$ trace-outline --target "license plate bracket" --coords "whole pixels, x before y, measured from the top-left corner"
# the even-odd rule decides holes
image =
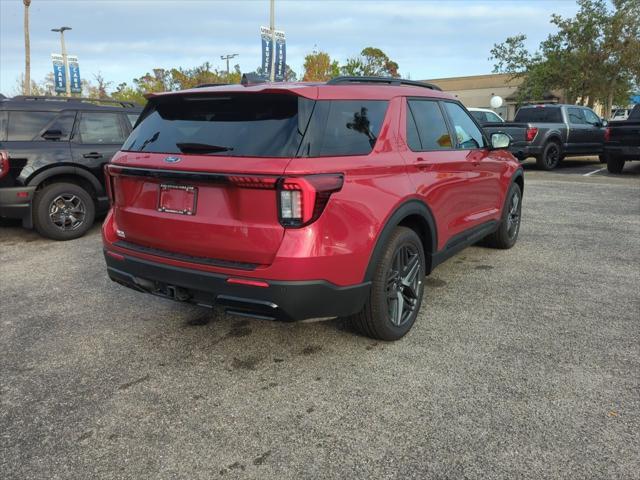
[[[157,209],[159,212],[186,215],[195,215],[197,203],[197,195],[198,191],[197,187],[187,185],[167,184],[160,184],[159,188],[158,205]]]

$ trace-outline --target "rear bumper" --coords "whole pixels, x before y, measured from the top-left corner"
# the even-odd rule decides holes
[[[640,160],[640,146],[614,146],[606,145],[604,151],[605,155],[609,155],[615,158],[626,160]]]
[[[31,213],[31,203],[36,187],[18,187],[0,188],[0,216],[7,218],[15,218],[22,219],[30,217]]]
[[[346,316],[359,312],[363,307],[369,292],[370,286],[369,282],[352,286],[341,287],[322,280],[314,281],[277,281],[257,279],[248,279],[268,283],[267,287],[228,283],[229,275],[218,274],[157,263],[118,253],[112,255],[105,249],[105,257],[109,277],[114,281],[132,289],[176,300],[208,306],[220,305],[229,313],[273,320],[293,321],[311,318]]]
[[[509,148],[512,154],[521,161],[529,157],[533,157],[542,154],[542,148],[541,146],[526,144],[512,144]]]

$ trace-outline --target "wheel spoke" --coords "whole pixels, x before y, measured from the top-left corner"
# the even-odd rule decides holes
[[[402,291],[397,291],[397,304],[394,319],[393,318],[394,322],[397,326],[401,326],[402,320],[404,309],[404,298],[401,292]]]
[[[416,278],[420,269],[419,255],[415,254],[413,258],[409,262],[405,270],[405,276],[404,274],[401,282],[403,286],[407,287],[412,285]]]

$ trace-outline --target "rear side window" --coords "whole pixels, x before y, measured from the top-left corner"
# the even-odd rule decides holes
[[[84,112],[81,116],[79,127],[80,142],[87,144],[122,144],[125,139],[125,135],[120,120],[120,114],[112,113]]]
[[[10,141],[25,141],[40,140],[39,135],[42,130],[57,116],[56,112],[19,111],[18,111],[9,111],[7,138]]]
[[[6,111],[0,111],[0,141],[6,141],[7,137],[8,112]]]
[[[300,155],[306,157],[367,155],[371,152],[380,132],[388,105],[388,101],[358,100],[321,100],[316,102],[312,117],[301,148]]]
[[[460,105],[449,102],[444,103],[456,135],[459,148],[464,149],[476,149],[485,147],[484,138],[481,131],[477,126],[470,116]]]
[[[514,119],[514,122],[537,123],[562,123],[562,116],[560,107],[528,107],[519,109]]]
[[[407,118],[407,138],[410,149],[414,151],[445,150],[453,147],[450,135],[441,110],[437,102],[425,100],[408,100],[409,107]],[[411,132],[411,123],[415,122],[416,132],[416,138]]]
[[[127,114],[127,118],[129,121],[132,127],[134,126],[139,116],[139,114],[135,113],[137,114]]]
[[[569,108],[567,109],[569,121],[570,124],[575,124],[579,125],[587,123],[584,117],[583,110],[579,108]]]
[[[133,131],[123,146],[123,150],[168,153],[234,156],[275,157],[289,157],[295,155],[308,120],[310,111],[308,104],[313,102],[294,95],[278,94],[238,94],[218,95],[176,95],[158,99],[145,109],[144,117]]]

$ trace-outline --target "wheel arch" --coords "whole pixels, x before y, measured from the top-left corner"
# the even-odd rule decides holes
[[[63,165],[48,168],[38,173],[28,180],[27,184],[31,186],[35,186],[39,189],[50,184],[60,182],[65,182],[77,184],[86,190],[95,200],[99,197],[104,195],[104,188],[96,177],[90,171],[70,165]]]
[[[389,217],[377,237],[374,249],[370,257],[365,276],[364,281],[370,281],[373,277],[376,266],[383,253],[384,248],[393,231],[399,226],[404,226],[410,228],[416,232],[422,241],[423,245],[426,263],[425,268],[427,274],[431,272],[432,262],[432,257],[437,248],[437,233],[435,220],[428,206],[423,202],[417,199],[411,199],[400,205],[396,209]]]

